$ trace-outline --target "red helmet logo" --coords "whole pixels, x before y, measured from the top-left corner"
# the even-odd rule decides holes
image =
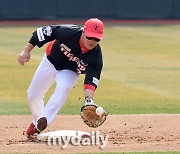
[[[98,25],[94,25],[94,30],[96,30],[100,27]]]

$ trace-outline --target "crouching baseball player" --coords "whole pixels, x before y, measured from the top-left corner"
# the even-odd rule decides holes
[[[26,132],[28,136],[33,135],[42,131],[50,124],[65,103],[67,95],[69,91],[75,84],[80,74],[85,74],[84,85],[84,91],[85,103],[81,110],[81,116],[86,124],[91,127],[97,127],[102,124],[105,120],[107,115],[105,111],[101,116],[94,114],[97,106],[93,101],[93,95],[98,85],[103,64],[101,49],[99,43],[103,36],[104,26],[102,21],[96,18],[92,18],[87,20],[83,28],[76,25],[53,25],[41,27],[34,31],[32,36],[23,51],[19,55],[18,60],[21,65],[23,65],[30,60],[30,53],[35,46],[41,47],[45,44],[49,42],[46,49],[46,53],[41,62],[35,73],[31,83],[28,89],[28,104],[30,109],[32,113],[32,122],[28,128]],[[54,82],[56,82],[56,87],[48,102],[44,108],[44,101],[43,101],[45,94]]]

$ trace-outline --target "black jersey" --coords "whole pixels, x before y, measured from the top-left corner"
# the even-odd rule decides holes
[[[50,42],[51,42],[47,48],[46,54],[48,59],[54,66],[57,70],[69,69],[76,72],[80,74],[85,74],[85,77],[84,84],[88,84],[92,85],[96,88],[98,85],[102,68],[103,64],[101,48],[100,49],[99,43],[94,49],[87,51],[89,52],[82,53],[82,51],[80,45],[80,39],[82,32],[82,28],[76,25],[53,25],[49,26],[46,26],[38,28],[33,34],[29,42],[33,45],[37,45],[38,47],[42,47],[45,43]]]

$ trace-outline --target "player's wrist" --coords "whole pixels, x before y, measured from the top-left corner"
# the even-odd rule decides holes
[[[23,51],[21,51],[25,54],[26,54],[30,55],[31,51],[34,47],[31,43],[28,43],[25,47]]]
[[[93,101],[93,98],[89,96],[86,96],[85,99],[86,100],[92,99]]]
[[[92,97],[88,96],[86,96],[85,99],[85,104],[93,104],[94,103]]]
[[[85,99],[85,105],[91,105],[98,106],[94,103],[93,99]]]
[[[30,54],[30,51],[26,49],[24,49],[23,52],[25,54]]]
[[[20,56],[25,57],[30,56],[30,53],[28,51],[24,50],[20,53]]]

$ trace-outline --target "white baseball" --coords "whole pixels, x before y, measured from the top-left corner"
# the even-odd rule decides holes
[[[96,110],[96,114],[98,115],[102,115],[104,113],[104,109],[101,107],[97,107]]]

